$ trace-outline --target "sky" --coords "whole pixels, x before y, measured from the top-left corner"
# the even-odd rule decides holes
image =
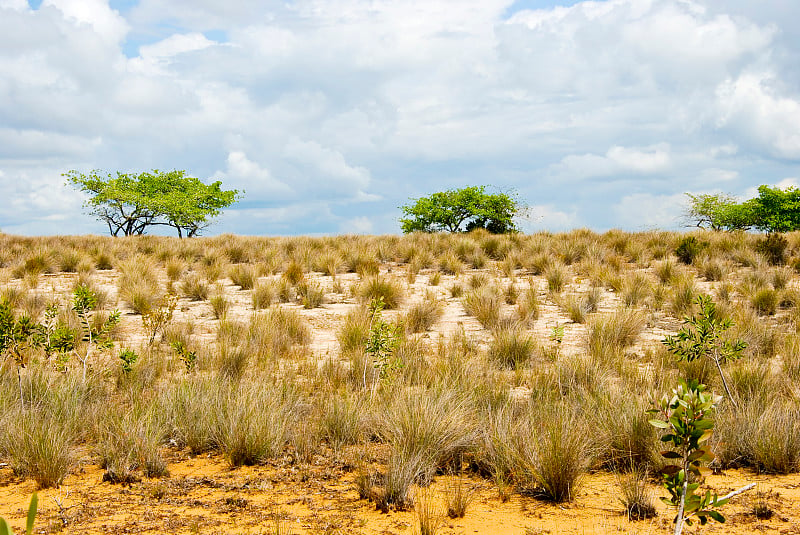
[[[400,206],[432,192],[485,184],[493,192],[515,191],[528,208],[519,223],[523,231],[619,228],[632,231],[681,228],[687,193],[726,193],[749,199],[761,183],[783,187],[800,184],[800,2],[793,0],[617,0],[585,2],[551,0],[0,0],[0,231],[20,235],[103,234],[107,228],[85,212],[83,194],[64,184],[64,172],[177,170],[245,192],[239,202],[228,208],[206,234],[310,235],[399,233]]]

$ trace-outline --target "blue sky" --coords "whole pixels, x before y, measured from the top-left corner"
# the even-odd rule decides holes
[[[400,204],[435,191],[478,184],[516,190],[531,209],[523,230],[679,228],[685,192],[724,192],[748,198],[759,184],[798,185],[800,173],[800,7],[786,0],[612,0],[593,2],[526,0],[229,0],[223,4],[213,0],[0,0],[0,230],[25,235],[103,233],[104,227],[82,211],[83,196],[65,186],[61,173],[70,170],[136,171],[177,168],[246,192],[242,201],[226,211],[209,233],[274,234],[399,233]]]

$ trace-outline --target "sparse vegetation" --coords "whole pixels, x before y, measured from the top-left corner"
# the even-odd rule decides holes
[[[772,266],[755,234],[700,231],[691,234],[703,247],[688,266],[673,255],[684,235],[666,232],[628,233],[620,231],[492,235],[484,230],[470,233],[296,238],[217,237],[182,240],[154,236],[25,238],[0,234],[0,424],[0,483],[19,496],[36,486],[61,486],[61,505],[44,507],[42,529],[88,530],[103,512],[66,496],[90,476],[125,485],[110,488],[133,508],[152,507],[160,529],[191,531],[182,517],[161,518],[163,509],[198,499],[225,531],[234,515],[243,524],[264,515],[261,501],[267,489],[281,500],[299,488],[306,494],[301,507],[281,513],[284,528],[336,533],[359,528],[316,507],[320,488],[336,506],[369,507],[338,482],[355,472],[357,493],[412,531],[422,527],[414,511],[434,502],[437,510],[424,518],[452,517],[438,531],[461,530],[460,518],[514,496],[529,512],[538,500],[610,504],[622,523],[652,516],[653,479],[670,460],[644,409],[679,380],[700,380],[725,397],[716,414],[709,446],[719,457],[710,466],[742,478],[757,472],[768,490],[774,473],[794,482],[800,467],[800,364],[798,274],[792,267],[800,242],[799,234],[786,234],[785,265]],[[800,520],[781,495],[761,504],[733,502],[728,522],[738,529],[747,518],[768,524]],[[696,494],[726,488],[717,475],[709,475]],[[5,516],[21,526],[20,499]],[[670,523],[663,512],[652,527]],[[196,531],[212,529],[202,518]],[[114,521],[102,520],[111,529],[121,529]],[[109,269],[95,272],[98,259]]]

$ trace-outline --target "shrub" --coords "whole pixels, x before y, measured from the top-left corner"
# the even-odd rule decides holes
[[[681,239],[675,251],[675,253],[679,260],[684,264],[689,265],[693,263],[705,246],[699,242],[694,236],[688,236]]]

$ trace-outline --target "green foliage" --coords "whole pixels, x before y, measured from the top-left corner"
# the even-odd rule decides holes
[[[705,386],[693,380],[686,382],[681,380],[671,396],[664,396],[658,404],[658,408],[647,411],[661,417],[650,420],[651,425],[665,431],[660,441],[670,444],[673,449],[662,452],[662,456],[666,459],[677,461],[678,464],[667,465],[663,470],[664,486],[669,493],[669,497],[661,499],[667,504],[678,508],[676,533],[680,533],[680,527],[684,522],[688,525],[692,525],[692,518],[696,517],[702,525],[706,524],[709,518],[723,523],[726,519],[715,509],[725,504],[728,500],[708,491],[704,494],[696,494],[703,476],[703,464],[713,460],[714,455],[706,444],[712,433],[713,421],[710,417],[713,413],[717,400],[709,393],[705,392]]]
[[[171,344],[171,346],[179,358],[184,364],[186,371],[192,371],[196,365],[197,359],[197,355],[195,351],[189,351],[187,347],[180,341],[176,341]]]
[[[755,225],[755,217],[752,203],[748,202],[741,203],[737,202],[736,198],[725,194],[702,194],[696,195],[685,193],[689,199],[689,205],[685,213],[688,220],[695,226],[702,228],[708,228],[712,230],[746,230]]]
[[[681,262],[688,265],[692,264],[703,248],[703,245],[693,236],[688,236],[681,239],[675,251],[676,255]]]
[[[32,535],[38,504],[38,498],[37,493],[34,493],[31,498],[26,521],[26,535]],[[13,531],[4,519],[0,517],[0,535],[14,535]]]
[[[26,316],[16,317],[9,301],[5,299],[0,299],[0,356],[6,357],[10,356],[18,366],[23,367],[27,364],[27,349],[40,345],[41,337],[41,326],[36,323]]]
[[[750,201],[754,214],[757,228],[771,233],[776,232],[789,232],[800,229],[800,189],[791,186],[784,190],[763,185],[758,188],[759,196]]]
[[[404,233],[419,231],[424,232],[436,232],[440,231],[457,232],[482,228],[494,233],[505,233],[517,231],[513,219],[520,210],[520,205],[514,194],[503,193],[491,194],[485,192],[485,186],[472,186],[433,193],[429,196],[416,199],[414,203],[400,207],[405,217],[400,218],[401,228]]]
[[[179,237],[196,235],[210,224],[212,218],[220,214],[222,209],[234,203],[240,194],[237,190],[222,190],[220,181],[207,185],[197,178],[189,176],[182,169],[165,172],[157,170],[143,172],[138,174],[117,172],[116,176],[109,173],[105,177],[97,170],[85,175],[74,170],[64,174],[70,184],[91,197],[85,202],[91,213],[107,224],[111,235],[117,236],[121,233],[126,236],[143,234],[147,227],[158,225],[170,226],[176,229]]]
[[[402,367],[402,363],[394,357],[396,348],[399,343],[401,329],[397,326],[382,319],[381,313],[385,305],[382,298],[372,300],[369,306],[371,321],[369,334],[366,341],[365,351],[372,358],[374,367],[378,370],[380,380],[388,379]]]
[[[120,312],[116,310],[112,312],[106,320],[96,326],[92,320],[98,304],[98,299],[96,293],[85,285],[78,285],[73,292],[73,309],[78,315],[82,330],[82,340],[86,345],[83,353],[75,352],[83,367],[83,376],[85,380],[88,359],[95,346],[99,349],[107,349],[113,346],[113,342],[110,337],[110,333],[120,322]]]
[[[669,335],[663,341],[669,352],[677,356],[679,360],[690,362],[700,358],[707,358],[715,364],[718,370],[729,399],[736,405],[736,401],[731,393],[721,367],[721,363],[741,357],[743,351],[748,345],[742,340],[727,340],[723,338],[724,333],[733,325],[731,319],[719,317],[714,303],[710,296],[699,295],[696,302],[700,310],[699,314],[684,318],[683,327],[676,335]]]
[[[137,362],[138,358],[139,358],[135,351],[127,348],[122,350],[119,354],[119,359],[121,360],[121,364],[123,373],[129,373],[133,370],[133,365]]]

